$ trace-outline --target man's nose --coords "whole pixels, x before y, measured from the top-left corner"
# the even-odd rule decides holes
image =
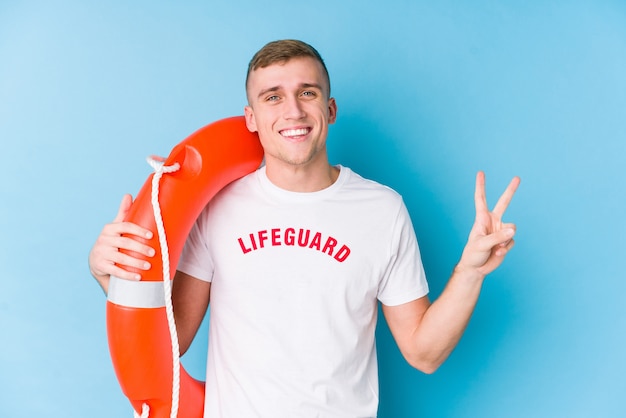
[[[285,100],[284,115],[284,119],[300,119],[304,117],[305,113],[302,104],[298,99],[298,97],[292,97]]]

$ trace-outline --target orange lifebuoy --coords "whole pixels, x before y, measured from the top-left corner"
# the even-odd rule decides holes
[[[169,417],[172,406],[172,344],[164,305],[158,296],[163,279],[161,253],[155,220],[151,205],[151,184],[152,174],[139,192],[125,220],[150,229],[154,235],[151,240],[143,240],[156,250],[156,255],[149,260],[152,264],[151,270],[142,273],[142,282],[131,282],[111,277],[106,310],[108,340],[111,357],[120,386],[136,412],[140,413],[144,405],[149,405],[150,417],[159,418]],[[179,170],[161,177],[159,200],[169,251],[172,278],[186,238],[196,218],[214,195],[230,182],[251,172],[260,166],[264,154],[257,135],[248,131],[243,116],[238,116],[217,121],[198,130],[173,148],[164,165],[180,164]],[[192,378],[181,366],[178,414],[181,418],[203,417],[204,383]],[[134,257],[146,259],[142,254],[134,253]]]

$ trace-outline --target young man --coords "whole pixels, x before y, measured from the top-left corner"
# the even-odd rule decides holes
[[[173,284],[173,300],[182,354],[189,347],[211,301],[210,333],[206,383],[205,417],[282,417],[305,416],[351,417],[376,416],[378,403],[377,363],[374,338],[378,300],[401,352],[413,367],[432,374],[458,343],[476,304],[485,276],[498,267],[514,242],[515,226],[500,221],[520,181],[514,178],[491,213],[486,206],[483,173],[477,174],[475,195],[476,219],[466,246],[444,292],[432,305],[427,296],[428,289],[413,228],[402,198],[391,189],[364,179],[346,167],[329,165],[326,144],[328,126],[336,121],[337,104],[330,94],[330,81],[325,65],[315,49],[300,41],[287,40],[268,43],[250,61],[246,83],[248,103],[244,110],[248,129],[258,132],[265,154],[265,166],[228,186],[208,204],[189,235]],[[155,251],[121,234],[144,236],[149,232],[123,220],[132,200],[125,195],[115,220],[104,228],[90,254],[90,270],[106,292],[110,274],[129,280],[141,279],[114,264],[148,269],[150,265],[117,251],[121,248],[152,256]]]

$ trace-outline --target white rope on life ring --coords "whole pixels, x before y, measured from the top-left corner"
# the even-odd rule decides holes
[[[164,292],[166,313],[172,346],[173,369],[172,396],[172,405],[170,414],[170,418],[176,418],[178,414],[180,391],[180,350],[175,320],[173,311],[170,276],[169,250],[159,200],[159,190],[160,180],[163,174],[175,172],[180,169],[180,164],[176,163],[170,166],[164,166],[164,158],[152,156],[147,158],[147,162],[151,165],[155,172],[152,179],[152,188],[151,201],[162,255],[163,275],[163,286]],[[142,407],[142,411],[141,416],[134,410],[134,418],[149,418],[149,406],[144,403]]]

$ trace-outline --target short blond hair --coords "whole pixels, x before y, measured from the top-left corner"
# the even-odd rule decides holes
[[[301,57],[310,57],[320,63],[324,72],[328,87],[328,93],[330,97],[330,77],[326,66],[319,52],[312,46],[302,41],[296,40],[289,39],[273,41],[268,43],[255,54],[249,63],[246,78],[246,92],[248,87],[248,82],[251,72],[259,68],[264,68],[274,64],[281,64],[285,63],[291,59]]]

